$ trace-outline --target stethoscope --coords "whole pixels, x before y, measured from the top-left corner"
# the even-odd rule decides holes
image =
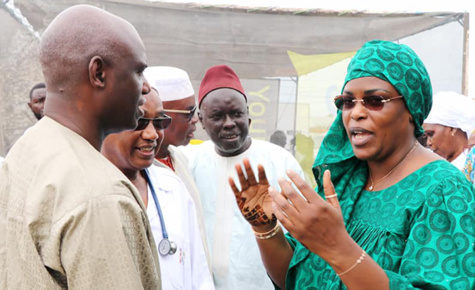
[[[158,250],[161,255],[164,256],[168,255],[172,255],[176,252],[177,248],[176,244],[168,239],[168,235],[164,221],[164,220],[160,205],[154,189],[153,185],[150,181],[147,170],[144,170],[144,172],[145,178],[148,184],[157,209],[161,225],[163,239],[160,242],[158,246]]]

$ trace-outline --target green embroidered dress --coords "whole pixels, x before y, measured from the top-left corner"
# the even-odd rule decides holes
[[[348,234],[387,272],[391,289],[475,289],[475,190],[460,171],[446,161],[433,161],[414,172],[393,186],[377,192],[364,191],[368,173],[367,163],[355,157],[342,120],[342,112],[340,111],[324,139],[314,164],[313,170],[317,183],[317,192],[323,196],[323,172],[329,168],[331,176],[340,204]],[[408,46],[381,40],[372,40],[361,47],[349,64],[344,86],[351,80],[364,77],[376,77],[389,83],[400,93],[413,120],[415,138],[423,133],[422,123],[429,113],[432,105],[432,89],[429,76],[422,61]],[[289,234],[287,238],[294,250],[286,278],[286,289],[346,289],[332,268],[323,260],[309,251]]]
[[[352,213],[346,224],[348,232],[357,243],[384,269],[390,280],[391,289],[475,289],[475,255],[474,251],[475,237],[475,202],[473,188],[460,171],[446,161],[439,160],[428,164],[387,189],[375,192],[363,191],[354,203]],[[346,289],[331,267],[322,259],[310,252],[302,245],[290,236],[287,237],[295,251],[288,271],[286,289]],[[340,203],[347,204],[343,198]]]

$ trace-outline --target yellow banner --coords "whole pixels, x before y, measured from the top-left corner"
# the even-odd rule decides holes
[[[300,54],[291,51],[287,51],[290,59],[294,66],[299,76],[305,75],[307,74],[321,69],[336,63],[342,60],[353,56],[357,52],[333,53],[327,54],[305,55]]]

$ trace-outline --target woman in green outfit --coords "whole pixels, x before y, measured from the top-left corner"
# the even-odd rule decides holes
[[[339,113],[323,141],[313,168],[317,183],[317,193],[292,171],[287,172],[290,180],[280,179],[281,192],[268,187],[263,166],[257,166],[259,178],[257,182],[248,160],[244,160],[244,169],[237,165],[240,189],[231,178],[230,183],[242,212],[253,228],[263,261],[272,280],[280,288],[295,289],[475,289],[475,194],[473,188],[460,171],[438,156],[420,146],[416,139],[423,133],[422,124],[431,109],[432,91],[428,73],[418,56],[407,46],[385,41],[375,40],[367,43],[358,51],[350,63],[341,95],[334,98]],[[284,236],[276,219],[288,230],[289,234]]]

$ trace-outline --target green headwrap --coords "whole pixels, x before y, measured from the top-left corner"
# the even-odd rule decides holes
[[[423,133],[422,124],[429,113],[432,105],[432,90],[429,75],[423,63],[413,50],[405,45],[379,40],[373,40],[363,45],[350,62],[342,91],[347,82],[357,78],[373,76],[390,83],[403,97],[408,109],[414,120],[415,130],[414,134],[417,138]],[[316,179],[319,193],[323,195],[323,170],[330,169],[336,192],[339,196],[345,222],[351,216],[352,204],[356,201],[366,182],[367,174],[367,165],[365,161],[358,160],[354,155],[353,151],[342,121],[342,114],[340,110],[336,118],[322,142],[318,155],[314,163],[313,171]]]

